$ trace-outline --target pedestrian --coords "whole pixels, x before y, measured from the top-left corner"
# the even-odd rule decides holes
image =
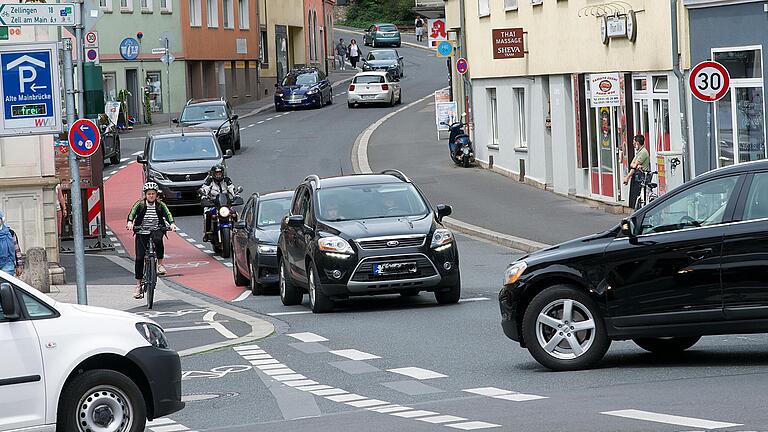
[[[57,199],[57,226],[59,237],[63,230],[62,221],[66,218],[68,214],[67,209],[67,204],[62,191],[61,184],[56,184],[55,191]]]
[[[417,41],[422,42],[426,23],[422,17],[418,15],[415,21],[415,25],[416,37]]]
[[[344,43],[343,38],[340,38],[338,43],[335,48],[336,56],[336,60],[339,64],[339,70],[346,70],[345,64],[347,55],[347,47]]]
[[[23,264],[21,251],[16,233],[8,227],[4,213],[0,211],[0,270],[10,275],[22,276],[23,268]]]
[[[628,204],[634,208],[641,191],[641,184],[646,173],[650,171],[650,156],[645,146],[645,139],[643,135],[636,135],[633,140],[635,155],[633,161],[631,162],[629,171],[624,179],[623,184],[626,185],[631,181]]]
[[[352,39],[349,46],[347,48],[347,55],[353,68],[356,68],[357,63],[362,55],[362,52],[357,43],[355,39]]]

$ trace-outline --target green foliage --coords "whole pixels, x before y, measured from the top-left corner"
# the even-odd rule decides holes
[[[372,24],[379,22],[385,22],[400,25],[412,25],[415,18],[414,13],[410,10],[414,5],[414,0],[352,0],[348,9],[346,20],[340,24],[360,28],[366,28]]]

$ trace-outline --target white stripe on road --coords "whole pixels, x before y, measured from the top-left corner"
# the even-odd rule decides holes
[[[375,399],[367,399],[365,400],[347,402],[346,404],[354,407],[361,408],[365,408],[377,406],[388,405],[391,403]]]
[[[221,323],[214,320],[214,318],[217,312],[213,311],[209,311],[204,315],[203,320],[211,327],[221,334],[224,337],[228,339],[235,339],[239,337],[229,330]]]
[[[152,421],[148,421],[146,424],[147,427],[151,427],[164,425],[171,424],[175,423],[175,421],[169,418],[160,418]]]
[[[200,249],[205,249],[206,246],[202,244],[195,244],[194,246]]]
[[[284,368],[286,367],[284,364],[280,363],[274,363],[276,364],[257,365],[256,368],[263,371],[263,370],[267,370]]]
[[[331,389],[333,387],[326,385],[311,385],[307,386],[304,386],[296,387],[298,390],[305,391],[323,390],[327,389]]]
[[[321,342],[328,341],[328,339],[313,333],[307,332],[298,333],[288,334],[287,336],[294,338],[303,342]]]
[[[499,399],[520,402],[544,399],[548,398],[542,396],[520,393],[493,387],[482,387],[484,388],[467,389],[461,390],[465,392]]]
[[[238,352],[241,356],[256,355],[268,355],[264,350],[258,349],[253,349],[255,350],[239,351]]]
[[[420,380],[438,378],[443,378],[448,376],[446,375],[425,369],[414,367],[408,367],[402,368],[390,369],[387,371],[411,377]]]
[[[463,421],[467,421],[468,419],[456,416],[448,415],[439,415],[437,416],[422,418],[417,419],[417,420],[429,423],[435,424],[439,424],[452,422]]]
[[[391,413],[411,410],[413,408],[396,405],[391,405],[393,406],[384,407],[380,407],[368,408],[372,411],[373,411],[380,413]]]
[[[269,313],[266,315],[273,316],[280,316],[291,315],[306,314],[310,314],[312,313],[311,309],[310,311],[301,311],[283,312]]]
[[[164,328],[163,330],[166,332],[193,331],[191,330],[213,330],[213,328],[209,325],[204,325],[202,326],[188,326],[182,327]]]
[[[693,428],[714,429],[733,427],[743,425],[741,424],[729,423],[692,418],[644,411],[632,409],[623,410],[604,412],[602,414],[632,419],[648,421],[675,425]]]
[[[276,375],[297,374],[292,369],[288,368],[282,368],[280,369],[276,369],[264,371],[265,374],[271,376]]]
[[[203,249],[203,252],[209,254],[214,254],[214,251],[207,249]]]
[[[132,154],[134,156],[142,155],[143,153],[143,151],[138,151]]]
[[[251,125],[246,126],[249,128],[250,128],[255,126],[255,124],[251,124]]]
[[[272,358],[269,354],[258,354],[256,355],[243,355],[244,360],[262,360]]]
[[[188,236],[188,234],[178,231],[180,232],[177,232],[178,235],[182,237],[187,238]]]
[[[252,350],[257,350],[262,349],[257,345],[242,345],[240,346],[236,346],[235,345],[234,350],[238,352]]]
[[[263,124],[264,122],[264,120],[260,121],[258,121],[257,124]]]
[[[122,163],[130,159],[128,158],[122,158],[120,161],[120,163]]]
[[[344,394],[348,393],[346,391],[341,389],[335,388],[330,388],[332,389],[328,389],[320,390],[310,391],[310,393],[320,396],[327,396]]]
[[[253,365],[257,366],[262,365],[276,364],[280,363],[276,360],[272,359],[268,360],[259,360],[251,361],[250,363]]]
[[[249,290],[245,290],[245,291],[235,299],[231,301],[236,302],[240,302],[248,298],[253,293]]]
[[[501,425],[495,424],[479,421],[473,421],[469,422],[459,423],[446,425],[446,426],[457,429],[464,430],[474,430],[492,428],[501,427]]]
[[[187,431],[190,429],[189,428],[181,424],[170,424],[166,426],[157,426],[150,429],[154,432],[170,432]]]
[[[335,402],[349,402],[351,401],[367,399],[365,396],[361,396],[356,394],[343,394],[345,395],[328,396],[325,398]]]
[[[313,385],[319,384],[315,381],[307,379],[302,379],[304,380],[297,380],[285,381],[282,383],[292,387],[297,387]]]
[[[278,381],[291,381],[306,380],[307,377],[301,374],[295,373],[291,374],[280,375],[272,377],[274,379]],[[312,383],[317,384],[316,382],[312,382]]]
[[[471,298],[461,299],[459,301],[460,303],[465,302],[470,302],[483,301],[490,300],[489,298],[485,297],[473,297],[475,298]]]
[[[391,415],[404,418],[411,418],[431,416],[438,414],[439,413],[429,411],[421,410],[412,410],[408,411],[393,413]]]
[[[330,353],[347,358],[353,360],[361,360],[359,361],[365,360],[378,359],[382,357],[375,355],[359,351],[355,349],[346,349],[344,350],[338,350],[330,351]]]

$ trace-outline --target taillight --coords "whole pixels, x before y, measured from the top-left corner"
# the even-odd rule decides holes
[[[376,32],[380,31],[380,27],[379,26],[375,26],[375,31],[378,31]]]
[[[389,90],[389,88],[388,84],[382,84],[381,86],[382,90]]]
[[[350,92],[355,90],[355,85],[353,84],[351,84],[348,89],[349,92],[350,90]]]

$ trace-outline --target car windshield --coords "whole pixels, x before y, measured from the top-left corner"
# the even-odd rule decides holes
[[[279,225],[284,217],[289,212],[291,205],[292,197],[288,196],[289,197],[266,200],[260,201],[258,209],[258,215],[257,226],[260,228],[275,225]]]
[[[318,193],[318,207],[320,218],[327,221],[338,221],[427,215],[428,211],[428,206],[413,185],[405,183],[398,183],[394,184],[380,184],[337,187],[320,189]]]
[[[152,141],[151,161],[160,162],[198,160],[215,160],[221,157],[215,138],[211,135],[195,136],[186,136],[180,136],[157,138]]]
[[[384,76],[380,75],[361,75],[363,76],[358,76],[354,78],[354,83],[359,84],[369,84],[384,83],[385,81]]]
[[[394,51],[373,51],[369,53],[367,60],[396,60],[397,57]]]
[[[378,31],[389,32],[397,31],[397,27],[395,25],[389,24],[385,24],[383,25],[379,25],[378,27]]]
[[[227,119],[225,107],[220,105],[200,105],[198,106],[186,106],[182,114],[181,121],[186,122],[206,121],[215,120],[223,120]]]
[[[290,74],[285,77],[282,83],[283,86],[303,86],[315,84],[318,82],[318,75],[314,72],[309,73],[305,73],[294,75],[295,74]]]

